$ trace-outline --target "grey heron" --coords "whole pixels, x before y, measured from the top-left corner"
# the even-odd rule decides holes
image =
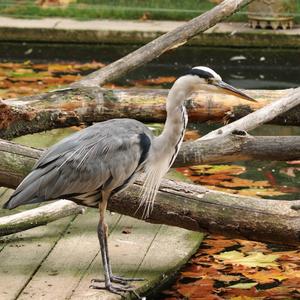
[[[145,177],[140,205],[144,205],[144,217],[150,214],[155,197],[162,179],[171,166],[175,159],[183,139],[188,120],[184,102],[197,90],[211,91],[217,93],[229,93],[250,101],[256,101],[244,93],[225,83],[217,73],[208,67],[194,67],[187,74],[178,78],[173,85],[169,92],[166,103],[167,118],[163,131],[159,136],[155,137],[149,129],[139,121],[131,119],[115,119],[95,124],[80,131],[62,140],[45,151],[35,165],[33,169],[20,184],[3,208],[12,209],[20,205],[59,199],[68,199],[85,206],[99,208],[99,221],[97,230],[104,272],[104,278],[105,288],[114,293],[121,293],[130,289],[127,282],[138,280],[134,278],[123,278],[112,274],[108,253],[107,234],[107,227],[104,216],[108,202],[111,196],[123,190],[131,184],[141,172],[145,172]],[[101,280],[94,280],[91,287],[100,288],[96,283]]]

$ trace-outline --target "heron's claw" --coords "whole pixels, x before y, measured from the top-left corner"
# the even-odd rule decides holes
[[[121,280],[127,282],[138,281],[142,281],[146,280],[143,278],[128,278],[114,275],[113,274],[112,279],[117,280]]]
[[[128,282],[139,281],[143,281],[146,279],[140,278],[129,278],[113,275],[110,277],[110,281],[116,283],[121,284],[129,287]],[[92,279],[92,282],[105,282],[105,280],[103,279]]]
[[[111,284],[107,284],[104,286],[100,286],[93,284],[92,284],[88,287],[95,289],[104,289],[116,294],[123,296],[124,296],[124,293],[128,292],[132,292],[134,291],[133,287],[127,286],[115,286],[110,283]],[[100,282],[95,280],[94,280],[91,282]]]

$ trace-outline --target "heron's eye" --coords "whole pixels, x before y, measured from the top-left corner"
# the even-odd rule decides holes
[[[207,82],[208,84],[212,84],[214,81],[214,79],[212,78],[207,78]]]

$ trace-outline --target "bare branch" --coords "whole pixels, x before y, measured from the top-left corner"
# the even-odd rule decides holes
[[[204,140],[222,136],[227,134],[235,130],[249,131],[261,125],[270,121],[279,115],[292,109],[300,104],[300,87],[292,90],[288,95],[281,98],[246,116],[221,128],[211,132],[205,136],[201,137],[201,140]]]
[[[251,160],[277,161],[300,160],[300,136],[261,136],[255,137],[250,135],[243,131],[238,131],[215,138],[205,140],[199,139],[195,141],[183,143],[172,167],[178,167],[205,164],[212,164]]]
[[[204,31],[215,25],[215,24],[229,16],[242,7],[253,1],[254,0],[225,0],[217,6],[198,17],[191,20],[185,24],[161,36],[135,51],[118,60],[104,68],[101,69],[90,74],[81,80],[72,85],[76,87],[86,87],[103,85],[106,82],[114,80],[158,57],[165,52],[169,50],[180,46],[186,43],[191,38],[199,33]]]
[[[0,218],[0,236],[8,235],[14,233],[32,228],[43,225],[68,216],[80,214],[84,213],[84,208],[78,205],[71,201],[65,200],[61,200],[47,205],[29,210],[19,213],[3,217]]]

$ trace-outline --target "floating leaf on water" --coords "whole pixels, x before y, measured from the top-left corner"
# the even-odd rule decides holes
[[[273,282],[274,280],[281,281],[289,277],[281,271],[283,270],[272,268],[271,268],[267,270],[254,271],[247,269],[245,269],[242,273],[244,276],[250,279],[255,281],[260,284],[263,284]]]
[[[246,170],[246,168],[242,166],[236,165],[195,165],[197,166],[192,166],[190,167],[195,173],[199,175],[206,174],[222,174],[235,175],[239,175],[245,172]]]
[[[284,168],[280,170],[280,173],[286,175],[290,177],[296,177],[296,172],[299,172],[300,170],[300,168],[298,167],[286,167],[288,168]]]
[[[200,135],[198,131],[196,130],[187,130],[185,133],[184,137],[184,141],[196,140],[196,139],[200,138]]]
[[[251,188],[249,189],[245,189],[237,191],[237,192],[239,195],[257,197],[264,197],[279,196],[287,194],[283,192],[272,188],[261,189],[255,188]]]
[[[139,86],[144,86],[159,85],[169,83],[173,83],[176,79],[176,77],[170,76],[168,77],[161,77],[146,79],[140,80],[136,80],[134,81],[134,85]]]
[[[279,255],[273,254],[264,254],[260,252],[251,252],[247,254],[249,255],[244,255],[243,253],[236,251],[227,251],[229,252],[224,252],[218,255],[213,256],[220,260],[224,261],[224,263],[234,264],[238,264],[243,265],[249,267],[274,267],[278,266],[278,264],[275,260],[279,258]]]
[[[220,183],[221,186],[233,188],[240,187],[269,187],[270,185],[268,181],[254,181],[252,180],[235,177],[234,177],[229,181],[224,181]]]
[[[251,283],[240,283],[229,286],[227,287],[229,288],[244,289],[248,289],[257,285],[259,283],[253,282],[249,282]]]

